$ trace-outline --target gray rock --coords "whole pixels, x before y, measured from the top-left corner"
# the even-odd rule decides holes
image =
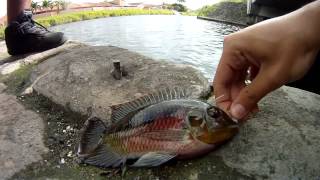
[[[15,173],[23,169],[28,165],[34,162],[38,161],[42,159],[41,155],[47,152],[47,148],[45,146],[43,142],[43,138],[44,126],[42,119],[35,113],[31,111],[27,110],[21,105],[17,101],[15,96],[9,95],[2,93],[0,96],[0,164],[0,179],[6,179],[10,177]]]
[[[187,65],[171,64],[167,62],[157,61],[127,50],[115,47],[84,47],[73,50],[69,53],[55,56],[38,65],[32,76],[32,81],[34,81],[33,88],[41,94],[49,98],[55,102],[82,114],[87,114],[88,110],[92,109],[94,114],[102,119],[108,119],[110,115],[110,106],[116,104],[122,103],[136,98],[139,94],[143,95],[162,88],[175,86],[193,88],[194,96],[197,96],[208,87],[208,82],[206,78],[195,69]],[[114,61],[120,61],[122,67],[124,67],[128,74],[117,81],[112,75]]]
[[[9,53],[8,55],[7,50],[6,44],[4,40],[2,42],[0,39],[0,64],[2,64],[1,61],[2,63],[2,59],[4,59],[8,57],[9,57]]]
[[[2,93],[7,87],[5,84],[1,83],[0,84],[0,93]]]
[[[284,87],[267,96],[260,104],[260,112],[254,116],[247,122],[243,124],[239,135],[228,144],[219,150],[217,154],[222,157],[224,163],[228,166],[235,169],[242,174],[248,175],[257,179],[320,179],[320,173],[320,96],[311,93],[288,87]]]

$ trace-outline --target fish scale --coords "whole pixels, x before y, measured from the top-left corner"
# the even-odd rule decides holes
[[[180,147],[186,143],[188,139],[184,138],[181,139],[186,139],[186,142],[178,142],[174,140],[169,141],[169,137],[172,137],[172,130],[175,131],[174,134],[178,134],[177,131],[180,131],[184,136],[188,137],[188,130],[178,130],[182,127],[183,119],[178,119],[174,117],[164,119],[160,118],[152,122],[141,127],[138,127],[134,129],[130,129],[112,134],[109,135],[110,139],[107,137],[106,143],[111,143],[109,142],[114,141],[119,142],[113,147],[118,150],[121,149],[122,155],[128,155],[131,153],[135,154],[138,153],[143,153],[149,151],[169,151],[173,152],[177,151]],[[162,137],[167,135],[168,138]],[[159,140],[160,136],[163,140]],[[115,147],[119,145],[121,147]]]

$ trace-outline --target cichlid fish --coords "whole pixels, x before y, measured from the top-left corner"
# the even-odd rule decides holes
[[[203,155],[211,151],[219,145],[233,137],[238,131],[238,125],[221,109],[199,100],[190,99],[188,93],[185,91],[174,89],[172,90],[165,90],[142,97],[134,101],[112,107],[112,113],[111,117],[113,124],[107,128],[99,118],[92,118],[87,121],[83,130],[78,149],[78,156],[84,163],[102,167],[120,167],[127,165],[134,167],[151,167],[158,166],[173,159],[188,159]]]

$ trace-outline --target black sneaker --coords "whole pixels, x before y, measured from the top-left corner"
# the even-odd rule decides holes
[[[5,39],[9,55],[16,55],[47,50],[53,48],[57,47],[63,44],[66,40],[65,36],[60,32],[51,32],[43,26],[32,19],[32,13],[25,10],[22,14],[17,17],[16,21],[11,22],[5,29]]]

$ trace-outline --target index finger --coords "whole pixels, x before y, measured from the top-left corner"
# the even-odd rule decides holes
[[[226,111],[229,109],[232,102],[232,85],[236,86],[240,83],[237,81],[240,81],[244,78],[239,76],[243,76],[243,71],[247,68],[248,64],[246,60],[242,54],[238,51],[236,51],[232,49],[231,50],[225,47],[224,49],[218,66],[213,83],[214,89],[214,93],[216,98],[220,97],[219,98],[216,102],[219,107]]]
[[[217,68],[215,76],[213,81],[214,93],[216,99],[217,97],[216,105],[226,111],[230,106],[231,104],[231,92],[230,85],[232,81],[232,78],[234,74],[234,72],[231,68],[225,61],[228,61],[226,56],[224,52],[223,53]]]

